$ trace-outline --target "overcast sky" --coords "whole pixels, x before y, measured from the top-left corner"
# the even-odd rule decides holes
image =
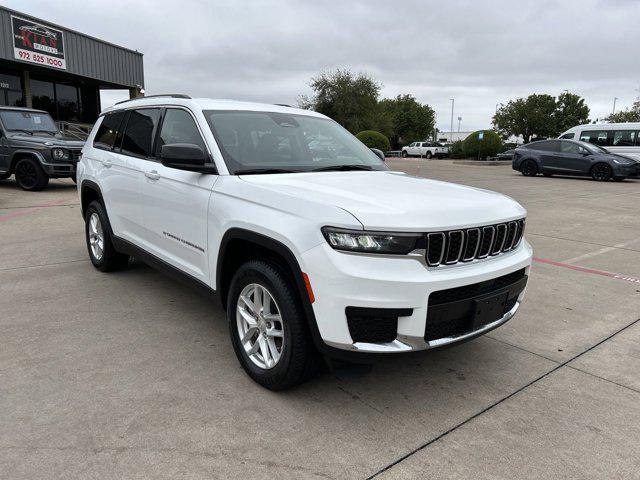
[[[308,80],[322,70],[341,68],[367,73],[383,84],[382,95],[386,97],[407,93],[432,106],[437,114],[437,127],[448,131],[452,114],[450,98],[455,97],[454,130],[458,128],[457,116],[462,116],[462,131],[489,127],[497,103],[533,93],[560,94],[565,88],[586,98],[593,120],[610,114],[614,97],[619,97],[617,109],[630,105],[639,94],[640,82],[640,0],[521,1],[505,0],[485,2],[372,0],[258,1],[188,0],[86,1],[70,0],[4,0],[6,6],[144,53],[146,93],[179,92],[199,96],[295,104],[299,94],[309,94]],[[115,101],[111,94],[103,102]]]

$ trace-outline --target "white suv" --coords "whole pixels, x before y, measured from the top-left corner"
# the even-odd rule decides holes
[[[217,293],[228,316],[231,339],[240,363],[254,380],[270,389],[284,389],[312,376],[322,357],[355,361],[440,347],[467,340],[502,325],[516,313],[524,293],[533,251],[523,238],[525,210],[512,199],[496,193],[392,172],[379,158],[337,123],[318,113],[281,106],[167,95],[126,101],[102,112],[83,150],[77,176],[89,254],[94,266],[103,272],[126,267],[130,255]]]

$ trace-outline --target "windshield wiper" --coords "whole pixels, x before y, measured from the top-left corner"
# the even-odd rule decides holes
[[[290,173],[300,173],[300,171],[276,168],[256,168],[250,169],[238,170],[233,173],[236,175],[242,175],[263,174],[267,174]]]
[[[370,166],[366,165],[354,164],[349,164],[345,165],[336,165],[316,168],[310,171],[314,172],[327,171],[342,171],[359,170],[363,170],[370,171],[374,169]]]
[[[46,133],[51,135],[55,135],[57,133],[56,131],[44,130],[33,130],[33,132],[40,133]]]
[[[32,136],[33,136],[33,132],[32,130],[22,129],[11,129],[8,131],[13,131],[22,133],[26,133]]]

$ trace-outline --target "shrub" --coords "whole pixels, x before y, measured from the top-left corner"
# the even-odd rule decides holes
[[[486,159],[486,157],[492,157],[498,154],[503,147],[503,143],[499,135],[495,132],[491,130],[482,130],[471,133],[463,142],[463,148],[465,156],[470,157],[479,157],[482,159]],[[480,131],[485,133],[482,140],[478,139]]]
[[[449,157],[455,159],[465,158],[466,156],[464,151],[463,142],[462,140],[458,140],[451,144],[449,148]]]
[[[390,150],[390,143],[388,138],[384,135],[376,131],[369,130],[365,130],[358,133],[356,136],[363,144],[370,148],[376,148],[386,152]]]

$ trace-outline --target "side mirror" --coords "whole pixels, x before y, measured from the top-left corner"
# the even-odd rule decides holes
[[[375,148],[370,148],[370,150],[380,158],[383,162],[385,161],[385,157],[384,152],[379,149]]]
[[[214,165],[207,163],[207,156],[200,146],[193,144],[178,143],[174,144],[167,144],[162,146],[160,154],[160,161],[166,167],[189,171],[204,173],[217,173]]]

